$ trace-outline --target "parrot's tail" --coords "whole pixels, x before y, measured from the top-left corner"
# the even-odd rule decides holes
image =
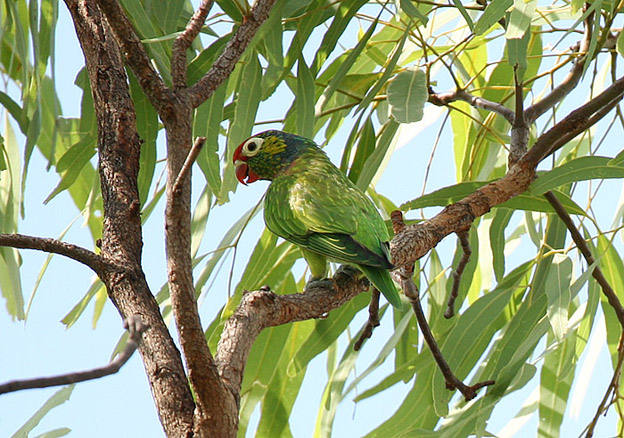
[[[402,303],[396,286],[390,275],[389,271],[381,268],[362,265],[358,265],[358,267],[375,287],[381,292],[391,305],[397,308],[402,308]]]

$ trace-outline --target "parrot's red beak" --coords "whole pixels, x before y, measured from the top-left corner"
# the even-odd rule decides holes
[[[259,176],[252,171],[249,167],[246,162],[246,157],[242,156],[241,151],[242,145],[235,150],[233,157],[233,162],[235,166],[235,174],[238,181],[244,185],[247,185],[258,180]]]

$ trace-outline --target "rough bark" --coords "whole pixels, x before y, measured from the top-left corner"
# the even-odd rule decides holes
[[[137,181],[139,165],[140,140],[136,130],[135,113],[119,48],[99,10],[93,2],[66,0],[66,4],[72,15],[78,37],[84,53],[95,106],[99,132],[98,141],[100,175],[104,209],[104,219],[101,249],[103,259],[114,263],[119,268],[106,271],[102,279],[106,285],[110,297],[124,319],[133,314],[138,314],[149,328],[144,334],[139,348],[163,427],[168,437],[187,437],[192,435],[193,401],[179,353],[162,318],[159,308],[147,284],[141,265],[142,236],[139,199]]]

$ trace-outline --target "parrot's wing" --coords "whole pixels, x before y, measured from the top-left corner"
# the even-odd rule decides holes
[[[379,232],[371,226],[369,217],[372,209],[373,219],[378,221],[377,227],[386,227],[368,199],[360,192],[345,184],[346,177],[339,173],[335,175],[308,173],[304,182],[294,176],[275,179],[269,188],[265,201],[265,221],[269,229],[276,234],[296,244],[338,261],[382,267],[387,269],[391,267],[379,236]]]
[[[354,240],[350,235],[342,234],[315,233],[308,236],[306,247],[337,261],[352,263],[377,267],[388,269],[393,268],[387,258],[376,253]]]

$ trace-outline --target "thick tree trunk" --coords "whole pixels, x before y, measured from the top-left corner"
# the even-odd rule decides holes
[[[141,265],[142,235],[137,179],[139,167],[140,140],[136,130],[135,113],[119,48],[110,30],[96,5],[89,1],[66,0],[66,4],[72,15],[77,34],[84,53],[92,90],[98,124],[99,135],[98,146],[99,152],[101,185],[104,209],[102,243],[102,257],[119,268],[107,271],[104,279],[109,295],[123,318],[137,313],[149,328],[143,336],[140,351],[161,421],[166,434],[170,437],[192,437],[194,404],[179,352],[173,341],[163,320],[158,306],[146,282]]]

